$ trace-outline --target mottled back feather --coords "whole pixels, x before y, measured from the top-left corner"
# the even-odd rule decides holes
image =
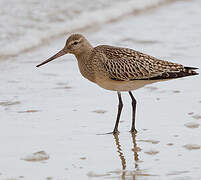
[[[156,58],[128,48],[122,48],[104,45],[102,45],[94,48],[95,52],[101,54],[104,58],[101,59],[104,67],[109,75],[111,79],[116,80],[124,81],[135,80],[149,80],[166,79],[177,78],[181,77],[194,75],[199,74],[192,70],[197,68],[188,67],[184,67],[183,65],[162,60],[160,60]]]

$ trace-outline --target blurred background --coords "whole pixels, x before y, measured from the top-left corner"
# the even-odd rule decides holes
[[[127,0],[126,1],[120,0],[115,1],[113,0],[105,1],[107,0],[87,1],[77,0],[73,1],[69,1],[61,0],[57,2],[53,0],[43,1],[36,0],[26,1],[22,0],[14,1],[6,1],[2,0],[1,2],[1,30],[0,28],[1,35],[0,37],[1,43],[0,45],[4,47],[1,51],[1,56],[12,55],[16,55],[21,52],[25,51],[38,46],[51,38],[60,36],[68,33],[73,32],[90,27],[93,29],[95,26],[115,20],[119,19],[123,16],[130,14],[134,12],[141,11],[147,8],[154,7],[168,1],[157,0],[144,2]]]
[[[131,112],[130,99],[127,93],[123,93],[124,107],[121,119],[119,135],[97,135],[112,131],[116,117],[118,100],[115,92],[107,91],[86,80],[80,75],[75,57],[68,55],[62,57],[55,61],[40,68],[35,68],[36,65],[62,49],[68,36],[73,33],[82,33],[94,45],[105,44],[131,48],[156,57],[194,67],[201,67],[200,49],[201,31],[201,2],[197,0],[104,0],[89,1],[49,0],[44,1],[36,0],[0,0],[0,8],[0,107],[0,140],[1,144],[0,153],[0,180],[46,180],[91,179],[156,180],[160,179],[175,180],[196,180],[201,178],[200,157],[201,153],[200,132],[201,116],[201,76],[194,76],[150,85],[133,92],[137,100],[137,135],[133,136],[128,132],[131,124]]]

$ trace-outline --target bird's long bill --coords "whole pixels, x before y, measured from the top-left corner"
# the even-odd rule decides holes
[[[63,49],[48,59],[37,65],[36,67],[39,67],[57,58],[66,54],[66,53]]]

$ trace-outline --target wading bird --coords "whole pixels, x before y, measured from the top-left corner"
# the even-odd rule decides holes
[[[156,58],[128,48],[115,47],[106,45],[100,45],[94,48],[89,42],[83,35],[79,34],[72,34],[67,40],[64,48],[56,54],[45,61],[35,66],[38,67],[51,61],[59,57],[69,53],[74,54],[78,62],[79,69],[82,75],[89,80],[95,83],[101,87],[108,90],[116,91],[118,96],[119,101],[118,110],[116,121],[114,129],[112,133],[114,134],[118,132],[118,126],[123,105],[121,95],[121,91],[128,91],[129,94],[132,100],[132,121],[131,132],[137,132],[135,126],[136,101],[131,91],[152,83],[174,79],[198,74],[194,70],[199,68],[190,67],[186,67],[180,64],[170,62],[162,60]]]

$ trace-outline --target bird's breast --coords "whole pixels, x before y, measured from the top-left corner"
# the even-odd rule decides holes
[[[90,81],[95,83],[95,75],[92,65],[87,63],[82,62],[78,62],[78,64],[80,72],[82,75],[84,77]]]

